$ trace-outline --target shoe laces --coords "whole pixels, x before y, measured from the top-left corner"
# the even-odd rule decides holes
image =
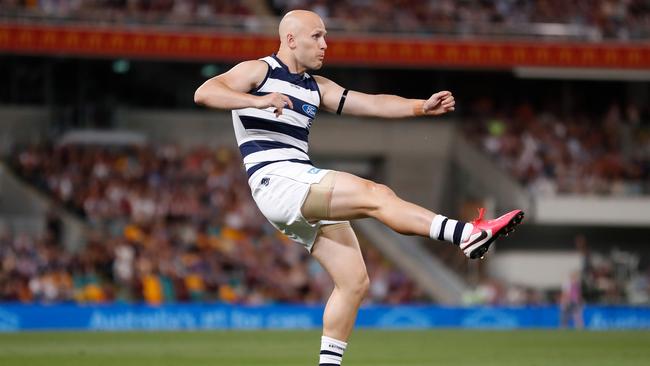
[[[485,212],[485,208],[479,208],[478,211],[478,218],[477,218],[471,222],[475,225],[483,221],[483,219]]]

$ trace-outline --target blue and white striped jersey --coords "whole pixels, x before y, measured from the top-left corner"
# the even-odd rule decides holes
[[[311,164],[308,154],[308,137],[310,128],[318,110],[321,99],[317,83],[312,76],[307,73],[299,74],[290,73],[288,68],[274,55],[260,59],[268,64],[269,68],[265,80],[255,89],[248,92],[255,95],[263,95],[273,92],[281,93],[288,96],[293,104],[293,108],[283,108],[283,114],[277,117],[274,112],[275,108],[271,107],[265,109],[245,108],[232,111],[233,123],[237,141],[249,178],[257,170],[274,162],[289,161]]]

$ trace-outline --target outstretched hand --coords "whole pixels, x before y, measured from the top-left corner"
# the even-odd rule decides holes
[[[430,115],[440,115],[455,110],[455,99],[450,91],[441,91],[434,94],[427,100],[426,100],[422,106],[422,110],[423,114]]]

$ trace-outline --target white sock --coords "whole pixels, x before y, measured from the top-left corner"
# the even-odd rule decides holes
[[[437,240],[445,240],[458,245],[462,242],[466,241],[473,229],[473,225],[469,223],[461,222],[453,219],[449,219],[445,216],[438,214],[433,219],[430,229],[430,238]]]
[[[321,342],[320,357],[319,366],[337,366],[341,364],[343,355],[347,346],[346,342],[341,341],[325,336],[321,336]]]

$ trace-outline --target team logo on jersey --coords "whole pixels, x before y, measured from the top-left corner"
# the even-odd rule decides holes
[[[322,169],[317,168],[313,167],[315,168],[311,168],[308,172],[308,174],[317,174]]]
[[[302,106],[302,110],[309,116],[313,118],[314,117],[315,117],[317,109],[315,106],[308,104],[303,104]]]
[[[268,177],[264,177],[261,181],[261,183],[260,184],[264,186],[268,186],[270,182],[270,178]]]

